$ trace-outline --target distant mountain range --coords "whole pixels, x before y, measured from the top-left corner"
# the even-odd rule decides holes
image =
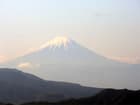
[[[73,40],[63,37],[57,37],[41,46],[39,49],[31,53],[17,58],[3,65],[7,66],[5,67],[13,68],[17,68],[27,72],[30,73],[34,74],[44,79],[49,80],[66,81],[68,82],[79,83],[86,86],[108,87],[115,88],[120,88],[139,89],[140,87],[139,81],[140,77],[140,65],[122,63],[108,59],[95,53],[92,51],[82,46]]]
[[[15,69],[11,69],[1,68],[0,71],[0,102],[9,103],[21,103],[30,102],[35,101],[33,102],[40,101],[46,101],[53,102],[67,99],[72,98],[77,98],[91,96],[96,94],[102,90],[103,89],[95,88],[85,87],[78,84],[77,84],[62,82],[49,81],[43,80],[33,75],[25,73]]]

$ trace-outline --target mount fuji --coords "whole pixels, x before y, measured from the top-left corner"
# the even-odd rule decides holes
[[[75,42],[75,41],[65,37],[56,37],[43,45],[36,51],[32,53],[19,57],[14,60],[7,62],[6,66],[8,67],[17,68],[22,70],[36,75],[44,79],[51,80],[63,81],[77,83],[88,86],[106,87],[117,88],[126,88],[135,89],[140,88],[139,80],[140,78],[140,66],[138,65],[133,64],[121,63],[120,62],[108,59],[107,58],[100,55],[99,55]]]

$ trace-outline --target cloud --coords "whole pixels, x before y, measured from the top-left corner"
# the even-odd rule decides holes
[[[25,63],[21,63],[17,65],[18,68],[23,69],[32,69],[33,67],[33,65],[29,62],[23,62]]]
[[[108,57],[111,59],[121,62],[123,62],[131,64],[140,64],[140,58],[136,57],[137,58],[129,57]]]
[[[30,62],[24,62],[19,64],[16,66],[20,69],[35,69],[40,67],[40,64],[34,64]]]

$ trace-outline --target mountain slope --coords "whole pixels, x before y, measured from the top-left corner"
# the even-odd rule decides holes
[[[139,105],[140,103],[140,91],[133,91],[124,89],[120,90],[109,89],[105,89],[95,96],[90,97],[86,98],[76,99],[78,100],[74,99],[73,99],[65,101],[55,103],[41,102],[27,103],[22,105]]]
[[[36,51],[18,58],[10,62],[7,62],[6,66],[8,67],[12,67],[21,69],[26,71],[27,72],[35,74],[40,77],[49,80],[67,81],[68,82],[78,83],[89,86],[106,87],[118,88],[122,88],[139,89],[140,87],[139,83],[140,73],[140,65],[137,65],[122,63],[108,59],[95,53],[84,47],[80,45],[73,40],[67,38],[61,37],[59,37],[49,41],[42,46]],[[129,82],[131,81],[136,81],[134,82]],[[129,78],[132,77],[134,78]]]
[[[57,101],[65,99],[72,98],[70,97],[76,98],[88,96],[95,94],[101,90],[101,89],[85,87],[78,85],[80,84],[76,84],[60,82],[49,81],[43,80],[35,76],[30,74],[24,73],[15,69],[6,69],[2,68],[4,69],[0,69],[0,102],[20,103],[24,102],[39,101]]]
[[[79,101],[81,104],[85,102],[85,105],[89,105],[87,104],[92,105],[139,105],[140,103],[140,99],[139,101],[140,97],[140,91],[133,91],[125,89],[118,90],[110,89],[106,89],[104,90],[95,96],[82,100],[82,99]]]

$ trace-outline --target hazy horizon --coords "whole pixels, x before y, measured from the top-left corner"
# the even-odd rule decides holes
[[[1,21],[0,28],[1,28],[0,33],[0,62],[2,62],[13,59],[18,56],[22,55],[40,47],[42,44],[56,36],[64,36],[69,37],[88,48],[95,52],[107,57],[123,62],[132,63],[136,63],[140,64],[140,49],[139,47],[140,43],[139,38],[140,40],[140,33],[139,29],[140,25],[140,1],[138,0],[105,0],[107,1],[101,0],[57,0],[26,0],[22,1],[16,0],[0,0],[0,23]]]

